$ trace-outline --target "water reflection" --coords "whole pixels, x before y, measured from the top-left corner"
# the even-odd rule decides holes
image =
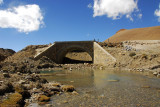
[[[77,88],[80,88],[87,87],[85,88],[92,87],[99,89],[106,87],[108,84],[108,87],[111,83],[111,85],[115,85],[117,86],[121,84],[122,85],[141,87],[141,85],[147,85],[151,83],[152,82],[157,82],[157,79],[149,79],[146,77],[139,74],[124,72],[109,70],[75,70],[71,71],[65,70],[67,71],[63,70],[65,71],[52,71],[48,72],[44,71],[42,74],[43,76],[41,76],[45,78],[49,81],[55,81],[59,82],[63,84],[69,84],[73,85]],[[110,81],[114,81],[114,83],[112,82]]]
[[[92,87],[94,84],[93,85],[94,81],[94,72],[92,70],[84,71],[86,70],[82,71],[77,70],[75,71],[71,71],[65,70],[67,71],[63,70],[65,71],[57,71],[47,72],[48,75],[46,76],[41,76],[47,79],[49,81],[55,81],[59,82],[63,84],[70,84],[75,86],[76,87]],[[45,70],[42,74],[42,75],[47,73],[45,72]]]

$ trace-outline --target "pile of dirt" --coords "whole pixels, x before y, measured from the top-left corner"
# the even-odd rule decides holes
[[[31,45],[29,46],[28,46],[20,51],[11,56],[7,58],[2,62],[1,62],[0,66],[0,70],[5,71],[13,72],[30,73],[36,72],[38,71],[37,69],[49,68],[53,68],[55,64],[55,63],[48,58],[47,57],[43,57],[37,61],[34,60],[34,57],[36,53],[36,49],[38,49],[43,48],[49,46],[47,45]]]
[[[119,42],[131,40],[160,40],[160,35],[159,37],[160,33],[160,26],[156,26],[154,27],[140,28],[132,29],[128,30],[124,29],[119,30],[116,34],[112,36],[108,39],[103,42]]]
[[[12,62],[16,63],[23,60],[27,58],[33,59],[33,57],[34,57],[36,53],[36,49],[47,47],[49,45],[30,45],[26,47],[20,51],[15,54],[11,56],[6,59],[5,58],[5,62]]]
[[[15,52],[14,50],[10,49],[6,49],[0,48],[0,61],[1,61],[5,60],[8,56],[12,56]]]

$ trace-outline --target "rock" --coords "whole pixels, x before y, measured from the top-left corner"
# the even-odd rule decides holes
[[[41,89],[33,88],[34,89],[30,92],[33,93],[42,93]]]
[[[60,88],[52,85],[53,84],[47,83],[49,84],[44,84],[43,86],[43,90],[47,92],[52,91],[56,91],[60,92]]]
[[[72,71],[72,70],[71,66],[69,70]]]
[[[119,82],[119,80],[107,80],[110,82]]]
[[[52,86],[59,87],[62,85],[59,83],[52,83]]]
[[[50,104],[46,104],[46,107],[52,107],[52,105]]]
[[[3,73],[3,75],[5,78],[9,78],[10,77],[9,73]]]
[[[28,75],[24,78],[27,80],[33,81],[31,80],[33,80],[32,76]]]
[[[72,94],[75,95],[79,95],[79,93],[75,91],[73,91]]]
[[[25,81],[23,80],[21,80],[17,83],[21,84],[25,84]]]
[[[142,86],[142,88],[150,88],[150,86]]]
[[[69,81],[73,83],[75,81]]]
[[[63,100],[63,103],[67,103],[69,102],[65,100],[64,102]]]
[[[15,94],[11,94],[8,98],[9,99],[5,99],[0,105],[0,107],[23,107],[24,105],[24,101],[21,94],[17,93],[13,93]]]
[[[48,81],[44,78],[40,78],[39,82],[42,83],[48,83]]]
[[[160,78],[160,74],[158,74],[157,77]]]
[[[7,83],[5,84],[1,84],[0,87],[0,95],[4,95],[6,93],[13,92],[14,91],[13,87],[11,83]]]
[[[153,74],[153,75],[157,76],[158,74],[159,73],[155,71]]]
[[[38,101],[42,102],[46,102],[50,101],[50,97],[48,97],[44,95],[40,95],[38,98]]]
[[[75,90],[74,86],[70,85],[62,85],[61,87],[62,91],[69,92],[73,92]]]
[[[17,72],[17,75],[21,75],[21,73],[19,72]]]
[[[103,66],[99,66],[101,67],[98,69],[103,70]]]

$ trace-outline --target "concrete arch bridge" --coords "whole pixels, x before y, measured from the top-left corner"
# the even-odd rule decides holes
[[[78,50],[86,52],[91,56],[93,64],[100,64],[104,65],[111,64],[116,62],[116,59],[110,54],[105,50],[97,43],[94,41],[68,41],[64,42],[54,42],[53,44],[46,48],[45,49],[37,50],[37,53],[34,58],[37,60],[44,56],[48,57],[49,58],[59,64],[63,63],[63,60],[65,56],[68,52],[70,52],[74,50]]]

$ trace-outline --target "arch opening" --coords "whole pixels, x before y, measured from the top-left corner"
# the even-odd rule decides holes
[[[90,55],[92,54],[90,53],[85,50],[81,48],[76,48],[78,47],[74,48],[76,47],[68,49],[63,53],[63,54],[61,58],[63,58],[61,60],[62,64],[72,64],[87,63],[93,63],[93,58],[91,57],[94,57]]]

